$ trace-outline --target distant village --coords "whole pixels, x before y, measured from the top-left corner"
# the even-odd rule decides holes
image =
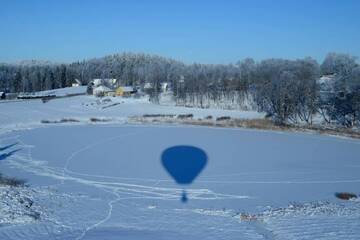
[[[114,97],[116,96],[127,97],[131,97],[131,96],[149,93],[149,92],[154,90],[154,86],[150,83],[146,83],[140,86],[123,86],[118,79],[94,79],[89,82],[87,89],[87,93],[93,95],[97,97],[110,96]],[[166,82],[160,83],[160,92],[167,92],[171,90],[170,83]],[[75,86],[77,85],[72,85]]]
[[[138,86],[126,86],[122,85],[120,80],[116,79],[104,78],[98,78],[90,81],[89,82],[86,87],[86,91],[76,91],[73,93],[67,94],[67,96],[84,95],[84,94],[93,95],[97,97],[103,97],[107,96],[112,97],[140,97],[150,93],[155,90],[153,84],[148,82]],[[63,97],[56,94],[54,90],[48,90],[37,92],[28,93],[28,92],[15,93],[11,93],[3,91],[0,91],[0,100],[23,99],[50,98]],[[171,91],[171,84],[167,82],[161,82],[159,90],[158,88],[159,93],[165,93]],[[81,81],[77,79],[75,79],[70,87],[74,88],[82,86]]]
[[[153,84],[149,82],[147,82],[141,85],[134,86],[130,86],[122,85],[122,81],[118,79],[112,78],[97,78],[89,81],[86,87],[86,91],[77,92],[69,95],[85,95],[83,94],[93,95],[97,97],[103,97],[107,96],[114,97],[140,97],[155,91]],[[0,100],[21,99],[28,99],[48,97],[58,97],[53,90],[47,90],[43,91],[37,92],[28,93],[30,92],[12,93],[4,91],[0,91]],[[325,99],[327,98],[336,92],[334,88],[334,82],[336,78],[336,74],[322,75],[317,81],[320,88],[320,96]],[[161,82],[158,91],[160,93],[169,93],[173,90],[170,82]],[[72,82],[71,87],[78,87],[83,86],[80,80],[74,79],[73,84]],[[180,82],[184,81],[182,76]]]

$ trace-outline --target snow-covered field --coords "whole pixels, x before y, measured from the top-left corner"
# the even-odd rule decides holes
[[[65,97],[63,96],[86,94],[86,92],[87,86],[79,86],[75,87],[69,87],[42,91],[31,93],[20,94],[20,95],[27,96],[37,97],[48,96]]]
[[[144,114],[187,114],[192,113],[196,117],[204,117],[211,115],[215,117],[220,116],[228,116],[240,118],[262,118],[264,114],[253,111],[238,111],[232,110],[210,109],[189,108],[166,105],[159,105],[150,103],[147,98],[134,99],[130,98],[107,97],[102,99],[84,95],[86,96],[80,96],[65,98],[54,99],[44,103],[39,99],[7,102],[0,102],[0,133],[9,130],[29,128],[40,126],[42,120],[50,120],[55,121],[64,118],[74,118],[83,122],[89,121],[89,118],[104,118],[111,119],[112,122],[124,122],[130,116],[141,116]]]
[[[232,116],[242,118],[262,117],[260,113],[204,109],[194,109],[153,105],[144,100],[117,99],[110,102],[99,102],[89,95],[51,100],[46,103],[36,100],[0,104],[0,148],[8,147],[0,152],[0,173],[27,179],[29,187],[13,189],[0,186],[0,239],[360,239],[360,200],[343,201],[335,198],[333,193],[340,192],[360,193],[360,140],[355,140],[309,134],[172,125],[133,125],[124,123],[127,116],[161,113],[193,113],[195,117],[214,116]],[[194,183],[188,186],[177,185],[161,165],[160,156],[166,148],[178,145],[191,145],[202,149],[208,154],[208,163]],[[79,123],[51,124],[41,124],[41,120],[58,120],[62,118],[84,119]],[[107,124],[86,123],[90,117],[102,117],[117,120]],[[184,187],[190,199],[185,203],[179,201]]]

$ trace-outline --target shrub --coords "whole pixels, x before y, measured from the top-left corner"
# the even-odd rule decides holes
[[[146,118],[154,118],[165,117],[169,117],[171,118],[175,116],[174,114],[144,114],[143,117]]]
[[[182,119],[193,118],[193,114],[180,114],[176,117],[179,119]]]
[[[216,121],[222,121],[229,120],[232,118],[228,116],[222,116],[217,118],[216,117]]]
[[[49,120],[41,120],[41,123],[46,124],[51,123],[51,121]]]
[[[357,195],[353,193],[341,192],[339,193],[335,193],[335,196],[340,199],[344,200],[348,200],[357,198]]]
[[[41,123],[46,124],[54,124],[59,123],[74,122],[80,122],[79,120],[71,118],[63,118],[60,120],[41,120]]]
[[[18,179],[10,177],[6,177],[1,174],[0,175],[0,185],[4,185],[17,187],[18,186],[24,186],[25,184],[25,180],[21,179]]]
[[[64,118],[60,120],[61,123],[70,122],[79,122],[79,120],[71,118]]]
[[[93,117],[89,119],[91,120],[89,121],[94,122],[106,122],[110,121],[110,119],[102,118],[97,118]]]

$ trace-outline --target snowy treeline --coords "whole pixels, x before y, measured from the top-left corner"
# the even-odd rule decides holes
[[[0,64],[0,91],[13,92],[34,92],[38,91],[47,90],[66,87],[71,85],[76,76],[73,68],[68,65],[64,64],[52,64],[47,62],[45,63],[34,61],[29,62],[22,62],[18,64]]]
[[[321,115],[325,122],[331,122],[347,126],[359,125],[360,111],[360,67],[355,58],[349,55],[330,53],[321,65],[314,59],[308,58],[296,60],[270,59],[257,62],[250,58],[229,65],[215,64],[188,64],[155,55],[124,53],[68,64],[51,64],[47,62],[28,62],[17,64],[0,64],[0,91],[6,90],[12,92],[30,92],[70,86],[74,79],[79,79],[84,85],[94,78],[115,78],[120,80],[123,85],[141,86],[148,82],[152,88],[148,89],[152,101],[159,102],[160,86],[162,82],[169,82],[172,87],[174,98],[178,105],[206,107],[215,103],[224,102],[239,106],[250,100],[254,102],[259,110],[267,112],[276,122],[281,123],[302,121],[311,124],[314,115]],[[318,81],[321,75],[331,75],[331,79],[325,85],[332,85],[324,92],[322,84]]]
[[[320,65],[314,60],[309,58],[293,61],[274,59],[262,61],[256,66],[254,81],[254,93],[256,102],[260,109],[265,111],[279,123],[294,122],[302,121],[312,125],[314,115],[321,115],[326,123],[334,123],[349,127],[360,124],[360,66],[356,63],[356,58],[345,54],[339,54],[331,53],[325,58],[324,62]],[[321,81],[320,75],[324,75],[331,76],[324,82]]]
[[[349,127],[356,125],[360,126],[360,65],[356,62],[356,58],[347,55],[339,54],[329,54],[321,66],[321,70],[323,74],[334,74],[334,77],[331,82],[327,84],[330,90],[326,89],[322,92],[323,88],[320,88],[320,96],[316,105],[324,120],[328,123],[333,121],[342,125]],[[326,94],[326,90],[331,94]]]

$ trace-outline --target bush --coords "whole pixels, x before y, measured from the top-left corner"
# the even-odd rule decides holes
[[[0,175],[0,185],[4,185],[17,187],[18,186],[24,186],[25,184],[25,180],[21,179],[18,179],[10,177],[6,177],[1,174]]]
[[[339,193],[335,193],[335,196],[340,199],[344,200],[348,200],[357,198],[357,195],[353,193],[341,192]]]
[[[52,123],[52,121],[48,120],[41,120],[41,123],[46,124]]]
[[[60,120],[41,120],[41,123],[46,124],[53,124],[60,123],[75,122],[80,122],[79,120],[71,118],[63,118]]]
[[[64,118],[60,120],[61,123],[70,122],[81,122],[79,120],[71,118]]]
[[[109,98],[106,98],[101,101],[104,103],[108,103],[113,101]]]
[[[144,114],[143,117],[146,118],[154,118],[165,117],[169,117],[171,118],[175,116],[174,114]]]
[[[179,119],[182,119],[193,118],[193,114],[180,114],[176,117]]]
[[[222,116],[217,118],[216,117],[216,121],[222,121],[229,120],[232,118],[228,116]]]
[[[110,119],[102,118],[97,118],[93,117],[89,119],[91,120],[89,121],[94,122],[106,122],[110,121]]]

